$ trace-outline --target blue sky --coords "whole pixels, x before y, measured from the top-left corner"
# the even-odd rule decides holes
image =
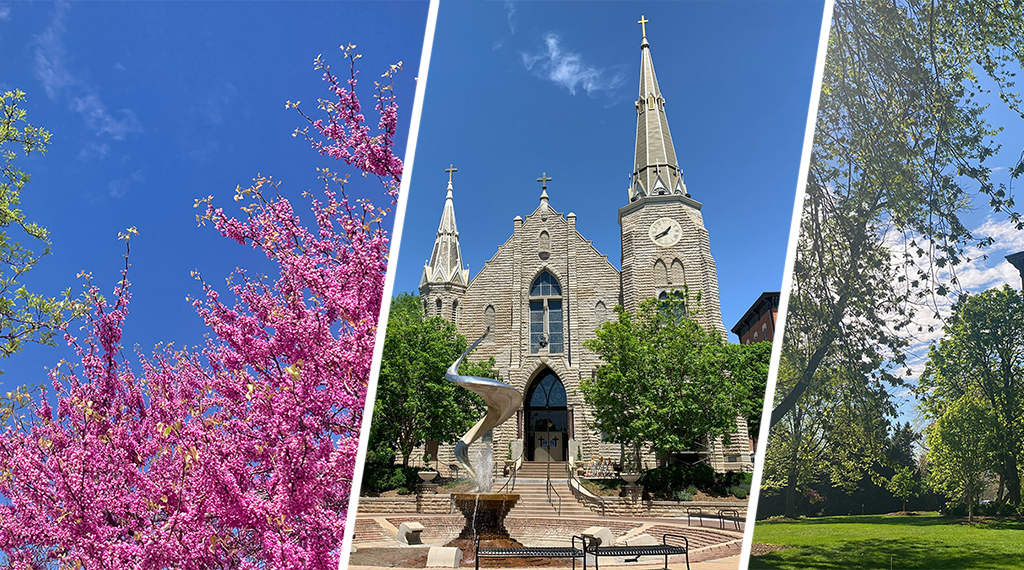
[[[78,271],[88,271],[108,296],[118,276],[124,250],[117,233],[135,225],[141,234],[132,240],[133,297],[123,343],[130,352],[136,344],[147,354],[158,341],[174,341],[177,346],[200,344],[205,329],[184,298],[202,292],[189,273],[198,268],[209,283],[220,284],[236,266],[266,268],[261,255],[218,236],[211,227],[196,228],[194,200],[211,194],[228,211],[237,211],[232,198],[236,185],[247,185],[257,173],[274,176],[302,213],[301,191],[320,189],[315,168],[330,164],[290,133],[305,121],[283,103],[300,99],[307,113],[315,112],[316,98],[327,94],[312,61],[321,52],[340,74],[348,71],[338,46],[352,42],[364,56],[359,63],[363,101],[372,113],[372,83],[392,63],[405,62],[395,82],[400,106],[399,152],[404,152],[428,7],[427,2],[161,3],[96,2],[67,4],[0,2],[0,89],[26,91],[28,120],[53,132],[49,154],[16,161],[33,178],[22,199],[27,218],[49,228],[54,251],[25,280],[34,291],[54,294],[68,287],[79,293]],[[71,355],[65,347],[31,347],[0,363],[2,388],[46,381],[44,369]],[[383,206],[375,184],[358,181],[349,187],[358,196],[362,187]]]
[[[621,263],[617,210],[626,204],[626,190],[633,165],[636,120],[634,108],[640,64],[640,14],[648,18],[647,33],[678,156],[689,192],[700,202],[718,272],[724,325],[729,330],[764,290],[780,290],[823,8],[822,2],[662,2],[640,3],[444,2],[440,9],[394,292],[416,291],[425,259],[429,256],[445,198],[448,164],[455,163],[454,197],[464,259],[474,276],[512,232],[512,218],[535,210],[541,190],[535,179],[545,172],[553,178],[547,189],[554,210],[577,213],[577,229],[618,267]]]

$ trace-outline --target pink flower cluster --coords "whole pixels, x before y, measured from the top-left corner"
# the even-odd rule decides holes
[[[328,113],[327,120],[307,118],[312,126],[326,141],[310,136],[308,129],[295,131],[303,134],[320,153],[344,161],[366,173],[376,175],[381,181],[389,186],[389,194],[396,199],[402,167],[402,160],[394,154],[394,138],[397,128],[397,104],[393,88],[393,75],[402,68],[402,61],[392,65],[382,76],[388,83],[374,82],[376,90],[376,110],[379,115],[376,135],[371,135],[355,93],[358,72],[355,68],[355,61],[362,56],[354,52],[356,45],[341,46],[349,63],[349,77],[343,85],[330,71],[329,67],[320,56],[315,61],[316,69],[323,70],[323,80],[329,84],[329,89],[336,97],[335,101],[318,99],[318,107]],[[298,103],[288,102],[288,106],[298,108]]]
[[[92,307],[84,340],[65,335],[80,357],[81,366],[63,366],[51,373],[52,395],[44,391],[35,400],[20,392],[8,397],[0,453],[0,564],[16,568],[335,568],[343,534],[387,260],[388,239],[380,224],[383,213],[367,202],[347,199],[343,178],[324,169],[325,198],[311,201],[315,224],[306,228],[270,179],[261,177],[235,196],[247,202],[244,219],[229,217],[207,199],[201,221],[210,221],[222,235],[262,251],[280,270],[273,282],[238,270],[229,289],[235,299],[229,304],[201,278],[204,295],[192,303],[210,331],[203,350],[165,347],[149,358],[140,354],[135,372],[121,352],[120,340],[130,298],[127,265],[109,303],[91,283],[85,295]],[[386,194],[394,198],[402,163],[392,155],[395,105],[393,98],[377,105],[388,134],[371,137],[364,127],[352,79],[344,93],[332,87],[339,101],[325,107],[329,116],[319,149],[380,178]]]

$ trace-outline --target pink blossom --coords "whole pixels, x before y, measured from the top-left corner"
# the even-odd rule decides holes
[[[348,199],[343,177],[325,168],[323,198],[310,200],[313,225],[304,226],[271,178],[260,176],[235,196],[245,203],[243,218],[230,217],[207,197],[200,222],[209,222],[225,237],[263,252],[280,270],[274,281],[237,271],[229,287],[230,302],[198,275],[204,294],[191,303],[210,331],[203,349],[175,349],[168,345],[149,356],[137,354],[134,369],[120,346],[130,298],[127,262],[110,302],[89,282],[84,296],[91,306],[84,340],[65,333],[81,364],[57,367],[50,375],[51,389],[34,398],[19,390],[5,403],[12,414],[0,434],[0,550],[11,568],[75,567],[88,568],[335,568],[343,534],[387,260],[388,237],[380,222],[385,213],[366,201]],[[321,103],[327,118],[311,121],[313,133],[302,131],[316,150],[378,178],[386,196],[395,199],[403,165],[393,152],[397,107],[390,86],[377,85],[378,134],[370,134],[355,93],[356,70],[341,84],[317,58],[335,101]],[[352,64],[357,57],[349,47],[344,54]]]

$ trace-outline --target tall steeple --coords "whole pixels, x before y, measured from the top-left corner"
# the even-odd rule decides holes
[[[629,198],[630,202],[646,196],[674,194],[687,195],[681,169],[679,167],[665,112],[665,100],[661,93],[655,72],[645,29],[648,21],[642,16],[638,23],[642,25],[643,37],[641,45],[641,63],[638,100],[636,102],[637,122],[634,171],[632,177]]]

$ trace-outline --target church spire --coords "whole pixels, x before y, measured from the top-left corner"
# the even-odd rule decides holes
[[[651,195],[674,194],[688,195],[682,179],[682,172],[679,167],[673,144],[665,111],[665,101],[659,87],[650,52],[650,48],[646,35],[646,25],[649,21],[642,16],[638,23],[642,25],[641,63],[638,99],[636,103],[637,123],[634,169],[630,194],[630,201]]]
[[[453,195],[452,174],[458,170],[451,165],[446,171],[449,175],[446,198],[435,240],[433,251],[430,259],[425,266],[421,282],[421,289],[424,285],[443,284],[455,284],[464,286],[468,284],[469,270],[463,268],[453,201]]]

